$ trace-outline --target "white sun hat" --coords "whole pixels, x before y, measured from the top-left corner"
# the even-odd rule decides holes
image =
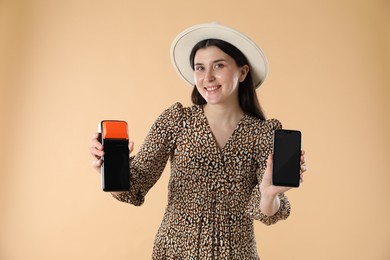
[[[176,71],[186,82],[192,86],[194,86],[194,72],[190,63],[190,55],[193,48],[200,41],[208,39],[217,39],[225,41],[233,45],[243,53],[249,62],[251,76],[252,76],[254,86],[257,88],[264,82],[268,73],[268,62],[262,50],[250,39],[245,35],[238,31],[229,27],[214,22],[214,23],[199,24],[186,29],[177,36],[172,43],[170,53],[172,62]]]

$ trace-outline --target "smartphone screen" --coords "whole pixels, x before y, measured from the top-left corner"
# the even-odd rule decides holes
[[[300,181],[300,168],[301,146],[301,132],[296,130],[289,130],[277,129],[274,133],[273,161],[273,184],[278,186],[299,187]]]
[[[104,147],[104,152],[103,163],[101,167],[102,183],[102,187],[103,191],[128,191],[130,187],[129,164],[129,150],[128,145],[129,143],[127,131],[127,123],[124,121],[102,121],[101,123],[102,143]]]

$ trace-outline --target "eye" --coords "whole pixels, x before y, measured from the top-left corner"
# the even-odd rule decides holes
[[[199,71],[199,72],[204,70],[204,67],[202,66],[195,66],[195,71]]]
[[[216,69],[216,70],[224,68],[226,66],[222,63],[217,63],[214,65],[214,69]]]

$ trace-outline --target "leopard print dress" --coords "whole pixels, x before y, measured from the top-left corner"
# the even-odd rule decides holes
[[[152,258],[157,259],[259,259],[256,248],[253,220],[259,220],[268,225],[287,218],[290,212],[290,205],[285,195],[280,193],[281,206],[277,213],[270,217],[263,214],[259,207],[261,196],[259,187],[266,164],[266,160],[272,149],[273,131],[281,126],[280,122],[274,119],[263,121],[247,115],[242,118],[226,145],[221,150],[217,145],[201,106],[183,107],[180,103],[176,103],[161,114],[152,127],[139,152],[130,158],[131,187],[129,191],[114,195],[118,200],[136,205],[141,205],[147,193],[160,177],[169,158],[171,163],[171,170],[169,183],[168,202],[164,217],[155,239]]]

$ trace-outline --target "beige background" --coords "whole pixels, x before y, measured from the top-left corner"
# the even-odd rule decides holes
[[[190,106],[190,88],[177,76],[170,63],[169,50],[172,39],[183,29],[196,23],[218,21],[243,31],[262,46],[270,62],[270,75],[258,93],[267,116],[279,118],[286,128],[301,128],[309,167],[303,187],[287,193],[294,208],[289,219],[269,227],[255,222],[259,253],[263,259],[319,260],[323,259],[390,260],[389,188],[389,140],[390,4],[385,0],[357,0],[207,1],[42,0],[2,0],[0,4],[0,81],[1,135],[0,207],[0,260],[89,259],[150,259],[154,236],[160,223],[166,202],[169,167],[147,197],[144,205],[138,208],[116,201],[101,190],[99,175],[91,169],[89,150],[91,136],[101,119],[123,119],[129,122],[130,134],[138,149],[155,118],[166,108],[177,101]]]

